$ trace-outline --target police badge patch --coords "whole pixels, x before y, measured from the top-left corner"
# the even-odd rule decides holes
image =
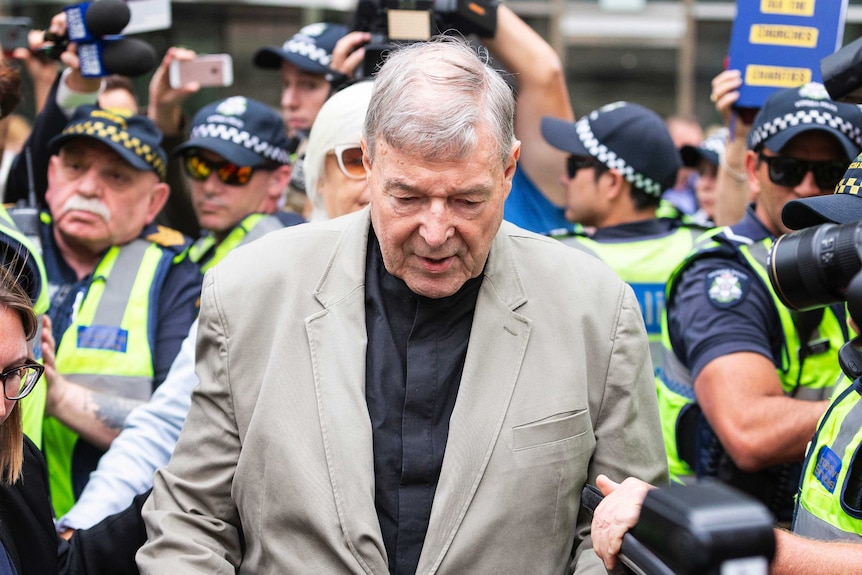
[[[750,287],[750,276],[742,271],[731,268],[725,268],[711,271],[706,277],[705,286],[708,298],[713,305],[719,308],[729,308],[734,306],[740,302],[748,292]]]

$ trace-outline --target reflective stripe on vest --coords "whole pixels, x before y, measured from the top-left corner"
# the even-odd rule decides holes
[[[56,362],[57,370],[68,378],[90,389],[116,397],[145,401],[151,396],[154,375],[151,344],[149,338],[149,323],[153,284],[164,258],[173,259],[173,255],[156,244],[143,239],[137,239],[121,247],[111,247],[95,269],[87,292],[70,326],[63,335],[57,350]],[[54,418],[46,417],[44,424],[44,444],[53,504],[57,516],[64,514],[74,503],[71,472],[73,455],[78,436]]]
[[[843,376],[837,361],[837,351],[845,340],[845,332],[840,321],[829,308],[825,311],[816,332],[810,339],[821,339],[829,343],[824,352],[807,356],[802,363],[797,352],[801,347],[792,312],[781,303],[770,284],[766,267],[766,259],[772,240],[768,238],[758,242],[738,243],[741,238],[736,237],[737,242],[730,243],[721,235],[730,233],[727,228],[715,230],[702,237],[694,251],[675,271],[668,282],[667,301],[674,297],[674,287],[683,270],[695,260],[706,255],[719,252],[722,248],[721,242],[734,248],[767,289],[771,297],[782,327],[783,343],[781,351],[781,367],[776,369],[784,393],[797,399],[815,401],[828,398],[835,384]],[[661,369],[657,370],[656,385],[665,444],[671,476],[692,475],[693,471],[679,456],[677,444],[678,427],[682,411],[686,406],[695,402],[692,373],[676,356],[671,347],[665,312],[663,319],[663,331],[662,335],[663,355]]]
[[[850,386],[838,393],[819,423],[817,431],[809,447],[802,473],[793,522],[793,531],[800,535],[820,540],[843,540],[862,541],[862,460],[859,448],[862,443],[862,383],[858,378]]]
[[[208,234],[198,239],[189,250],[189,258],[194,262],[199,264],[202,272],[206,272],[220,261],[231,251],[240,245],[244,245],[273,231],[283,228],[284,224],[275,216],[264,214],[251,214],[245,218],[235,227],[231,231],[225,239],[217,244],[212,234]]]
[[[560,239],[563,243],[583,250],[597,257],[614,269],[618,276],[631,286],[639,303],[649,339],[652,362],[655,370],[660,367],[662,359],[661,320],[665,305],[666,284],[674,270],[692,250],[698,238],[705,232],[702,228],[683,227],[674,229],[665,235],[607,241],[597,241],[584,236],[569,236]]]

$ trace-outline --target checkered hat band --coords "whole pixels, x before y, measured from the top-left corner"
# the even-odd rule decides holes
[[[839,183],[835,192],[836,193],[845,194],[860,195],[860,189],[862,189],[862,163],[859,157],[848,166],[846,173],[853,173],[853,177],[844,177]]]
[[[755,148],[782,130],[801,125],[818,125],[832,128],[839,131],[854,143],[857,148],[862,148],[862,130],[850,122],[827,111],[819,110],[798,110],[771,120],[757,127],[751,135],[751,147]]]
[[[79,135],[93,137],[104,140],[109,140],[120,145],[142,159],[158,174],[161,179],[166,179],[166,166],[157,151],[147,144],[141,142],[139,138],[130,136],[129,133],[115,124],[107,124],[102,121],[87,120],[72,125],[63,130],[62,135]]]
[[[659,197],[664,193],[661,184],[646,176],[637,172],[621,158],[598,141],[593,133],[587,118],[583,117],[576,124],[576,130],[579,138],[590,154],[609,168],[617,170],[628,181],[635,187],[652,196]]]
[[[862,191],[862,178],[845,178],[840,182],[835,194],[843,194],[860,195],[860,191]]]
[[[290,160],[290,154],[286,149],[275,146],[244,130],[240,130],[235,127],[222,124],[208,123],[195,126],[192,130],[190,140],[207,138],[224,140],[252,151],[260,156],[282,164],[288,164]]]
[[[324,49],[307,40],[299,39],[292,39],[284,44],[283,49],[287,52],[301,55],[327,68],[331,61],[331,54]]]

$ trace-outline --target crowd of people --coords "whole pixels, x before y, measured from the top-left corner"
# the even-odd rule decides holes
[[[845,573],[855,562],[862,526],[859,383],[842,373],[837,351],[858,332],[843,303],[801,312],[785,306],[769,281],[767,257],[776,238],[799,227],[862,220],[862,110],[833,100],[819,83],[775,91],[749,123],[733,112],[742,76],[732,69],[715,76],[711,96],[724,125],[703,128],[694,118],[665,117],[635,102],[613,101],[576,119],[559,58],[549,44],[507,6],[498,5],[495,36],[473,42],[449,35],[393,49],[373,77],[354,79],[371,36],[328,21],[304,26],[281,46],[261,46],[252,59],[282,84],[281,102],[260,102],[250,93],[218,99],[189,114],[183,105],[201,86],[169,84],[170,63],[196,57],[190,48],[170,47],[151,77],[145,106],[126,78],[84,78],[72,44],[57,65],[22,49],[0,67],[0,118],[11,117],[20,98],[21,68],[33,76],[39,113],[22,142],[8,141],[0,229],[0,379],[4,386],[0,429],[0,573],[599,573],[615,567],[623,534],[636,523],[642,500],[653,487],[717,478],[762,503],[775,518],[777,548],[773,573]],[[592,518],[579,507],[584,485],[597,485],[606,496]],[[63,36],[66,21],[58,14],[46,37]],[[33,50],[47,40],[31,33]]]

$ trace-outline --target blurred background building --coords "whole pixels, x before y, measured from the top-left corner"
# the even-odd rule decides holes
[[[711,80],[723,67],[737,3],[731,1],[711,0],[508,0],[507,4],[554,45],[565,63],[574,112],[579,115],[610,101],[624,99],[638,102],[664,114],[695,115],[704,126],[719,120],[708,98]],[[183,45],[204,53],[230,52],[234,59],[235,82],[231,88],[207,88],[188,103],[194,108],[218,98],[241,92],[277,106],[280,92],[277,74],[251,66],[252,55],[261,45],[279,45],[304,24],[326,20],[351,24],[357,0],[172,0],[172,29],[142,34],[143,38],[153,44],[161,56],[170,45]],[[45,27],[52,16],[68,3],[45,0],[0,0],[0,12],[7,16],[30,16],[37,27]],[[850,0],[844,44],[862,34],[862,0]],[[136,80],[139,95],[145,103],[147,76]]]

